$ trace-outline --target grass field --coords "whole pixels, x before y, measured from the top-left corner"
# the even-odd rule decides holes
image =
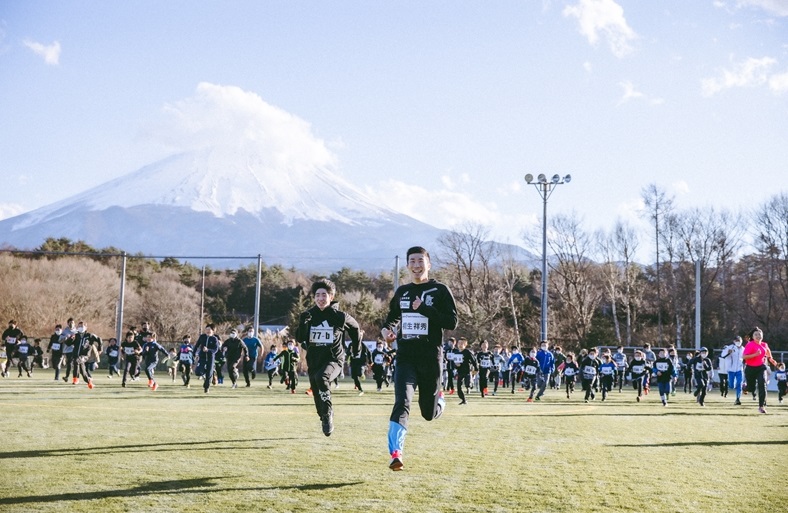
[[[525,393],[503,393],[484,399],[472,392],[467,406],[458,406],[456,396],[449,396],[446,415],[431,424],[413,415],[405,448],[405,471],[394,473],[387,468],[386,434],[393,395],[392,388],[378,394],[368,379],[366,394],[360,398],[346,380],[334,394],[336,431],[329,439],[322,434],[312,400],[300,385],[297,395],[286,393],[281,384],[268,391],[259,376],[251,388],[216,387],[206,396],[199,387],[187,389],[164,378],[158,391],[150,392],[142,380],[125,389],[97,371],[95,389],[52,381],[52,371],[42,371],[31,379],[0,379],[0,407],[4,437],[0,511],[119,512],[230,512],[265,511],[288,512],[553,512],[602,511],[749,512],[784,511],[788,500],[788,403],[780,406],[771,394],[769,415],[760,415],[748,396],[740,408],[713,391],[703,409],[682,392],[664,409],[654,392],[638,405],[630,388],[606,401],[584,404],[578,392],[570,402],[557,391],[549,391],[542,403],[525,403]]]

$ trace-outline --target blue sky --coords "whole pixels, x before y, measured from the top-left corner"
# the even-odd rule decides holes
[[[0,219],[38,208],[149,164],[190,143],[194,130],[168,131],[177,105],[190,104],[191,122],[200,124],[200,83],[240,89],[302,121],[309,138],[326,144],[337,172],[380,201],[437,226],[450,229],[470,220],[488,225],[495,238],[521,244],[520,233],[541,223],[541,199],[523,180],[524,173],[573,174],[572,183],[560,187],[549,202],[550,213],[578,211],[589,230],[610,228],[618,217],[639,224],[640,189],[654,182],[676,195],[678,207],[712,205],[746,212],[762,197],[788,189],[788,0],[704,1],[567,0],[563,1],[313,1],[0,1],[0,172],[6,191],[0,203]],[[228,134],[243,132],[243,117],[222,119]],[[304,134],[296,134],[289,151],[300,152]],[[206,123],[215,121],[216,111],[205,108]],[[644,230],[642,246],[651,246]]]

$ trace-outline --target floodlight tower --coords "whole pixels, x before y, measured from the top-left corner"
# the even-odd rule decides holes
[[[556,186],[571,182],[571,175],[567,174],[563,178],[556,174],[554,174],[549,182],[544,174],[539,174],[535,182],[533,175],[529,173],[524,176],[526,183],[534,185],[543,200],[542,252],[542,261],[541,302],[541,337],[540,341],[547,341],[548,298],[547,293],[547,284],[548,276],[546,252],[547,254],[547,202]]]

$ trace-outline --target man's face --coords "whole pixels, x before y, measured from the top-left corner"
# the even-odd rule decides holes
[[[407,266],[411,274],[414,281],[423,281],[427,279],[431,265],[429,257],[420,253],[416,253],[409,256]]]

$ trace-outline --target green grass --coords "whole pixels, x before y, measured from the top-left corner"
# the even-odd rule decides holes
[[[779,405],[772,394],[768,415],[760,415],[748,396],[740,408],[713,391],[704,409],[697,406],[690,395],[679,393],[665,409],[654,392],[638,405],[631,388],[605,402],[583,403],[578,392],[571,401],[552,390],[541,403],[525,404],[525,394],[504,392],[484,400],[472,392],[467,406],[458,406],[456,396],[449,396],[446,415],[429,424],[414,413],[405,448],[406,471],[395,473],[387,469],[386,435],[393,394],[391,388],[377,394],[368,379],[366,396],[358,397],[347,380],[334,394],[336,431],[329,439],[322,435],[312,399],[304,394],[304,379],[296,396],[285,392],[281,384],[268,391],[260,378],[249,388],[215,387],[207,397],[198,386],[188,390],[163,378],[158,392],[149,391],[142,380],[123,390],[117,378],[109,380],[99,370],[95,389],[52,382],[52,371],[43,371],[28,379],[0,379],[0,407],[5,443],[1,452],[3,484],[0,488],[0,511],[137,512],[265,511],[288,512],[500,512],[780,511],[788,495],[788,405]]]

